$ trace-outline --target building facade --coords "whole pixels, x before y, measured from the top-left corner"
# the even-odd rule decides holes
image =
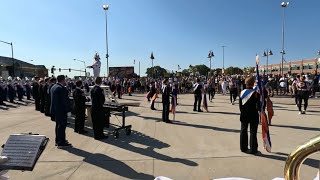
[[[301,60],[297,61],[289,62],[283,64],[283,74],[313,74],[316,72],[320,72],[320,58],[315,58],[313,59],[305,60]],[[271,64],[267,66],[260,66],[259,69],[261,72],[265,70],[267,75],[268,74],[279,75],[281,74],[281,63],[279,64]]]
[[[0,56],[0,76],[4,78],[5,79],[8,77],[6,76],[18,77],[22,78],[27,77],[32,77],[36,76],[43,77],[48,77],[48,69],[43,65],[36,65],[22,61],[17,59],[13,59],[9,57],[4,57]]]

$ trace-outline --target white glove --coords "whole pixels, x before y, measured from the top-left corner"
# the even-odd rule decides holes
[[[0,164],[5,163],[8,159],[6,156],[0,156]]]
[[[6,170],[2,171],[0,171],[0,179],[9,179],[9,177],[5,175],[8,171]],[[0,164],[4,163],[9,160],[8,159],[6,156],[5,156],[0,156]]]
[[[69,117],[71,117],[71,112],[68,112],[67,115]]]

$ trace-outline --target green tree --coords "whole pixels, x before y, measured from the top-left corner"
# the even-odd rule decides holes
[[[224,72],[224,74],[230,75],[237,74],[241,74],[242,75],[243,74],[243,70],[238,67],[234,67],[233,66],[226,68]]]
[[[253,74],[255,71],[255,67],[245,67],[244,70],[243,70],[245,74]]]
[[[146,72],[147,76],[148,77],[152,77],[152,73],[154,78],[160,77],[164,77],[164,74],[167,73],[167,70],[159,66],[155,66],[152,68],[153,67],[147,68]]]
[[[190,64],[189,69],[195,76],[195,74],[198,75],[206,75],[204,76],[208,75],[208,73],[210,69],[210,68],[205,65],[201,64],[203,65],[197,65],[193,66],[191,65]]]
[[[182,75],[183,76],[188,76],[186,77],[190,76],[190,70],[188,69],[184,69],[184,71],[183,69],[181,73]]]

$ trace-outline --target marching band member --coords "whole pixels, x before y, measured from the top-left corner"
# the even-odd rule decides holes
[[[41,79],[40,82],[39,92],[40,98],[40,111],[41,113],[45,113],[44,108],[45,110],[45,96],[44,87],[46,82],[44,81],[46,80]]]
[[[28,78],[27,77],[24,85],[26,90],[27,101],[28,100],[32,99],[31,98],[31,86]]]
[[[50,116],[50,99],[48,91],[49,88],[50,78],[45,78],[45,83],[43,87],[43,91],[44,103],[44,113],[46,116]]]
[[[197,77],[196,82],[193,87],[194,93],[194,106],[193,111],[204,112],[199,108],[201,107],[202,95],[202,85],[200,83],[200,79],[198,78]],[[196,109],[197,108],[199,109]]]
[[[81,88],[82,84],[82,81],[80,80],[76,82],[76,88],[73,92],[73,95],[75,107],[75,123],[74,132],[81,134],[83,134],[88,133],[88,132],[84,130],[85,116],[85,104],[87,100],[87,99],[84,92]]]
[[[51,100],[52,102],[51,95],[51,91],[52,87],[56,84],[57,79],[54,77],[52,77],[49,82],[49,85],[47,93],[48,95],[48,104],[49,114],[50,116],[52,121],[56,121],[55,120],[54,114],[51,113]]]
[[[36,111],[40,111],[40,97],[39,90],[40,86],[38,80],[39,82],[39,78],[40,77],[36,76],[35,75],[34,80],[32,87],[32,90],[33,98],[35,101],[35,107]]]
[[[150,101],[150,98],[154,98],[153,97],[156,93],[157,91],[155,87],[155,82],[153,81],[152,80],[150,90],[147,97],[148,101]],[[156,99],[152,100],[151,105],[151,110],[156,110],[154,107],[155,100]]]
[[[23,94],[24,92],[21,79],[18,77],[17,76],[16,90],[17,90],[18,98],[19,101],[22,101],[23,97]]]
[[[257,132],[259,121],[259,116],[260,96],[257,92],[253,90],[254,83],[255,81],[254,77],[249,77],[245,79],[246,88],[248,89],[244,89],[241,93],[239,100],[240,116],[241,127],[240,138],[240,147],[241,151],[247,153],[254,154],[258,153],[258,149]],[[248,127],[250,123],[250,151],[248,148]]]
[[[8,86],[7,84],[8,90],[8,98],[9,96],[10,103],[14,103],[14,101],[13,101],[15,97],[16,92],[15,89],[14,85],[12,81],[12,77],[8,77]]]
[[[169,115],[170,99],[170,89],[168,85],[168,81],[166,78],[164,81],[163,79],[162,86],[162,102],[163,106],[162,117],[163,122],[169,123],[173,123],[169,120]]]
[[[95,85],[91,91],[92,109],[91,115],[94,134],[94,138],[97,140],[99,140],[107,138],[109,136],[104,135],[103,130],[103,129],[105,126],[105,112],[103,108],[103,105],[105,101],[105,97],[103,89],[100,87],[102,83],[102,81],[101,77],[96,77],[95,84]]]

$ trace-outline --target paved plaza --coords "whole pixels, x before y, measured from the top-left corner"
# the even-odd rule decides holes
[[[131,135],[127,136],[121,130],[119,140],[110,135],[108,139],[101,141],[93,140],[91,128],[86,128],[91,132],[87,135],[81,135],[73,132],[73,119],[67,129],[67,138],[74,148],[62,149],[57,149],[54,144],[54,131],[55,123],[39,112],[34,111],[34,107],[32,103],[28,105],[15,105],[6,110],[0,108],[0,143],[4,143],[10,134],[30,132],[47,135],[50,139],[49,143],[32,172],[11,171],[8,173],[11,179],[56,179],[60,180],[91,179],[153,179],[158,176],[165,176],[177,180],[191,179],[196,180],[206,180],[227,177],[240,177],[258,180],[270,180],[276,177],[283,177],[283,171],[287,155],[297,146],[320,134],[320,99],[310,99],[310,105],[306,115],[298,115],[297,107],[293,104],[294,100],[290,98],[273,98],[275,114],[270,129],[273,153],[268,153],[262,148],[261,126],[259,126],[258,135],[259,149],[263,154],[257,156],[241,153],[239,145],[240,124],[238,103],[231,105],[228,96],[217,95],[213,103],[209,103],[209,112],[198,113],[193,111],[193,98],[192,94],[184,95],[179,95],[176,118],[173,125],[161,122],[161,113],[162,105],[156,102],[157,111],[151,111],[148,103],[142,94],[136,94],[130,97],[125,95],[120,102],[141,103],[136,107],[130,106],[127,115],[127,123],[133,126]],[[301,170],[301,179],[306,180],[313,179],[316,175],[319,165],[320,153],[311,155],[304,163]],[[119,124],[121,117],[112,116],[111,121],[115,124]]]

